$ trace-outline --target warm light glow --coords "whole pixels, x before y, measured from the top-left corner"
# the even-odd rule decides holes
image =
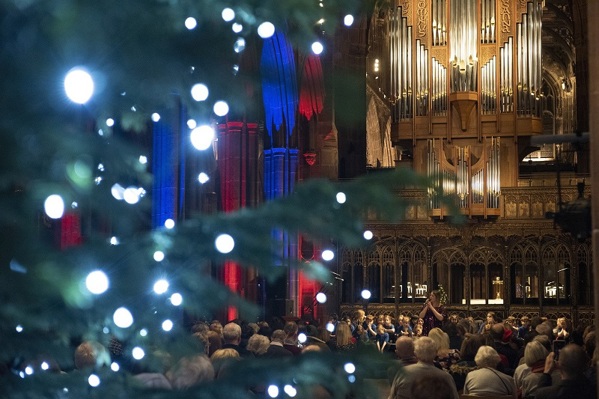
[[[44,208],[46,215],[52,219],[58,219],[62,217],[64,213],[65,205],[63,200],[61,196],[55,194],[47,197],[44,203]]]
[[[122,328],[126,328],[130,327],[133,323],[133,317],[129,310],[124,307],[120,307],[114,312],[113,316],[113,320],[116,326]]]
[[[227,234],[221,234],[216,238],[215,242],[215,246],[218,251],[223,254],[227,254],[231,252],[234,248],[235,244],[233,237]]]
[[[198,83],[191,87],[191,93],[192,97],[194,100],[199,102],[204,101],[208,98],[209,94],[209,90],[207,86],[202,83]]]
[[[228,104],[224,101],[217,101],[214,105],[213,109],[214,113],[218,116],[224,116],[229,112],[229,108]]]
[[[211,126],[207,125],[203,125],[193,129],[190,134],[190,139],[193,146],[198,150],[202,151],[208,149],[212,144],[214,140],[215,134],[214,130]]]
[[[164,279],[159,279],[161,280],[156,281],[153,287],[154,292],[159,295],[166,293],[168,291],[169,285],[168,281]]]
[[[327,250],[322,251],[322,259],[325,261],[329,261],[333,260],[335,255],[333,251],[329,249],[325,249]]]
[[[324,46],[319,42],[317,41],[313,43],[311,47],[312,51],[315,55],[319,55],[323,52],[324,48]]]
[[[77,67],[70,70],[67,74],[64,80],[64,88],[68,98],[75,103],[80,104],[84,104],[88,102],[92,96],[94,91],[94,82],[89,72],[82,68]]]
[[[88,274],[86,281],[86,286],[89,291],[94,294],[98,295],[104,293],[109,287],[109,280],[107,276],[104,272],[100,270],[96,270]]]
[[[275,26],[270,22],[262,22],[264,23],[260,24],[257,30],[258,34],[261,38],[265,39],[269,38],[274,35],[275,31]]]

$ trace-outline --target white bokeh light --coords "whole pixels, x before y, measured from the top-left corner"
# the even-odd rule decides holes
[[[153,113],[151,116],[151,120],[154,122],[159,122],[161,118],[160,114],[157,113]]]
[[[321,42],[315,41],[311,46],[312,51],[315,55],[319,55],[323,52],[324,48],[324,47]]]
[[[354,19],[353,15],[349,14],[344,17],[344,25],[348,27],[352,25],[354,23]]]
[[[205,84],[201,83],[196,83],[198,84],[193,85],[191,89],[191,93],[192,97],[194,100],[199,102],[204,101],[208,98],[209,94],[209,90],[207,86]]]
[[[326,324],[326,330],[330,332],[331,333],[333,333],[335,329],[335,325],[332,323],[330,322]]]
[[[112,362],[110,366],[111,370],[115,372],[118,372],[120,369],[120,365],[118,363],[114,362]]]
[[[235,17],[235,13],[233,9],[229,8],[224,8],[222,11],[221,15],[222,19],[226,22],[228,22],[232,21]]]
[[[182,304],[183,300],[183,298],[181,294],[179,293],[175,293],[171,295],[170,300],[173,306],[179,306]]]
[[[86,279],[86,288],[92,293],[98,295],[104,293],[109,287],[109,280],[107,276],[102,270],[96,270],[90,273],[89,273]]]
[[[371,298],[371,291],[367,289],[365,289],[361,291],[361,295],[363,299],[368,300]]]
[[[363,235],[364,239],[369,240],[371,240],[373,237],[373,233],[371,232],[373,231],[368,230],[364,231]]]
[[[344,204],[346,202],[347,198],[345,193],[341,192],[340,192],[336,194],[336,199],[339,204]]]
[[[133,205],[139,202],[141,196],[140,195],[141,193],[139,188],[134,186],[130,186],[125,189],[123,193],[123,200],[129,204]]]
[[[164,320],[161,326],[164,331],[168,332],[172,330],[174,325],[172,321],[168,319],[166,320]]]
[[[133,323],[133,317],[131,313],[128,309],[124,307],[120,307],[114,312],[113,316],[113,320],[116,326],[122,328],[126,328],[130,327]]]
[[[351,374],[355,373],[356,369],[355,365],[353,363],[349,362],[344,365],[344,371],[345,369],[346,373]]]
[[[193,129],[197,126],[197,122],[193,119],[189,119],[187,122],[187,125],[189,129]]]
[[[88,382],[90,386],[95,387],[99,386],[101,382],[99,376],[98,376],[95,374],[91,374],[88,378]]]
[[[19,333],[23,332],[24,329],[22,325],[17,325],[15,328],[15,330]]]
[[[168,281],[164,279],[159,279],[154,283],[153,288],[154,292],[159,295],[166,293],[168,291],[169,285]]]
[[[223,254],[227,254],[231,252],[234,248],[235,244],[233,237],[227,234],[220,234],[215,240],[215,246],[218,251]]]
[[[192,17],[188,17],[185,21],[185,26],[188,30],[192,30],[196,28],[197,26],[197,21],[196,19]]]
[[[236,53],[240,53],[244,51],[246,44],[246,43],[244,38],[238,38],[235,42],[234,46],[234,50]]]
[[[242,25],[238,23],[233,23],[232,26],[232,31],[235,33],[240,33],[243,29],[243,25]]]
[[[297,395],[297,391],[296,388],[288,384],[284,386],[284,391],[288,396],[293,398],[294,397]]]
[[[190,139],[193,146],[198,150],[202,151],[208,149],[212,144],[214,140],[215,135],[214,130],[211,126],[207,125],[204,125],[194,128],[190,134]]]
[[[140,347],[134,347],[132,350],[132,357],[137,360],[140,360],[144,358],[145,356],[145,351]]]
[[[64,201],[63,201],[62,197],[56,194],[54,194],[47,197],[44,203],[44,208],[46,215],[52,219],[58,219],[62,217],[64,213],[65,207]]]
[[[146,156],[142,155],[140,155],[138,159],[138,162],[143,165],[147,164],[148,159],[147,158]]]
[[[115,120],[112,118],[107,118],[105,124],[109,127],[113,127],[115,123]]]
[[[316,295],[316,298],[317,302],[322,304],[325,303],[326,303],[327,299],[326,293],[320,292]]]
[[[173,229],[175,226],[175,221],[173,219],[169,218],[164,223],[165,228],[169,229]]]
[[[50,367],[48,363],[49,362],[43,361],[40,366],[42,370],[46,371],[49,370]]]
[[[260,24],[257,30],[258,35],[262,38],[266,39],[274,35],[275,31],[275,27],[272,23],[267,21]]]
[[[218,116],[222,116],[220,117],[227,115],[229,111],[229,107],[227,103],[227,102],[221,100],[216,102],[213,107],[213,112]]]
[[[123,186],[117,183],[115,183],[111,188],[111,193],[114,198],[120,201],[124,199],[124,194],[125,190]]]
[[[300,333],[297,338],[300,344],[306,343],[307,337],[305,333]]]
[[[267,391],[268,395],[272,398],[276,398],[279,394],[279,388],[275,385],[270,385],[267,389]]]
[[[34,373],[34,369],[33,367],[28,365],[28,366],[25,367],[25,374],[30,375],[32,375]]]
[[[333,251],[329,249],[325,249],[327,250],[322,251],[322,259],[325,261],[330,261],[334,259],[334,255],[335,256]]]
[[[94,83],[92,77],[84,68],[77,67],[70,70],[66,75],[64,81],[64,88],[68,98],[75,103],[80,104],[84,104],[89,101],[93,94],[94,90]]]
[[[160,262],[164,260],[165,259],[165,255],[163,251],[158,251],[160,250],[156,251],[155,251],[153,255],[153,259],[157,262]]]
[[[145,337],[148,335],[148,330],[144,328],[140,330],[139,333],[140,336]]]
[[[109,241],[111,245],[119,245],[120,241],[119,241],[118,237],[114,236],[112,237],[111,237]]]
[[[198,179],[199,183],[204,184],[209,181],[210,178],[209,177],[206,173],[202,172],[198,175]]]

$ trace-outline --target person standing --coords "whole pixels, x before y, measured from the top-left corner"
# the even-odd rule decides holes
[[[440,293],[436,290],[432,290],[429,297],[419,315],[419,317],[423,320],[422,331],[422,336],[428,336],[429,331],[434,328],[441,328],[446,317],[446,312],[444,306],[441,305],[440,300]]]

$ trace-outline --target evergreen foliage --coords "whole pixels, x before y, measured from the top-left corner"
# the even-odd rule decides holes
[[[206,104],[193,101],[188,89],[200,80],[210,85],[211,98],[226,99],[235,111],[244,109],[243,99],[237,96],[241,82],[254,82],[255,76],[232,75],[239,56],[232,49],[237,36],[219,15],[226,5],[235,9],[248,40],[256,40],[255,28],[266,19],[278,26],[286,26],[295,45],[306,47],[317,34],[313,22],[324,17],[323,30],[332,35],[341,15],[358,11],[364,1],[325,1],[322,8],[317,1],[266,0],[201,1],[179,0],[55,0],[0,0],[0,67],[4,94],[0,97],[0,292],[0,364],[0,398],[171,398],[248,398],[247,387],[277,382],[297,384],[299,391],[320,382],[341,398],[356,388],[342,369],[348,358],[309,356],[297,362],[255,362],[228,378],[183,392],[150,392],[139,389],[129,378],[133,370],[160,370],[159,353],[167,353],[174,358],[201,350],[180,321],[185,310],[193,314],[210,314],[228,304],[236,305],[245,319],[251,320],[259,311],[212,278],[208,270],[229,259],[258,268],[261,275],[274,279],[285,270],[273,266],[277,243],[272,241],[273,228],[317,239],[335,239],[347,246],[364,245],[362,214],[374,211],[389,220],[401,220],[408,202],[397,193],[404,186],[426,187],[426,180],[407,171],[383,173],[343,183],[315,180],[299,185],[294,195],[233,214],[197,215],[171,229],[148,230],[152,176],[138,160],[143,153],[151,114],[169,104],[172,92],[197,117],[212,118],[212,109]],[[73,369],[73,344],[84,338],[109,344],[111,336],[126,344],[126,351],[137,345],[146,349],[146,357],[138,362],[124,357],[121,371],[95,370],[103,383],[92,389],[84,372],[57,374],[37,371],[23,379],[15,372],[43,354],[67,371]],[[58,222],[45,216],[42,203],[51,194],[61,194],[67,208],[75,208],[84,218],[84,244],[59,251],[53,236]],[[65,73],[79,64],[88,68],[96,79],[96,94],[85,107],[68,102],[62,86]],[[110,188],[116,183],[143,187],[147,192],[135,206],[113,198]],[[88,273],[100,269],[105,272],[111,282],[107,293],[93,296],[84,286]],[[155,280],[167,276],[172,291],[183,295],[183,306],[173,306],[166,296],[151,293]],[[358,377],[382,361],[373,351],[366,356],[354,353]],[[132,327],[118,328],[112,320],[114,310],[125,305],[135,317]],[[316,262],[292,265],[323,281],[330,277],[325,265]],[[222,232],[235,238],[235,249],[225,256],[214,249],[214,239]],[[185,29],[184,20],[191,15],[199,21],[196,30]],[[160,326],[166,317],[176,322],[172,331],[165,333]],[[343,205],[335,201],[336,192],[344,191],[349,201]],[[167,255],[164,261],[156,262],[152,256],[159,249]],[[108,116],[118,121],[115,129],[105,125]],[[116,233],[120,245],[110,245],[109,237]]]

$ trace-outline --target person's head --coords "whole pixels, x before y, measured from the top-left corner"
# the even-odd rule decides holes
[[[490,331],[489,332],[491,336],[494,341],[502,341],[504,336],[505,330],[504,324],[502,323],[495,323],[490,327]]]
[[[317,333],[316,337],[324,342],[329,342],[331,338],[331,335],[329,331],[326,327],[322,326],[321,326],[317,328]]]
[[[435,327],[429,331],[428,337],[434,340],[437,346],[438,350],[447,349],[449,349],[450,344],[448,335],[443,331],[439,328]]]
[[[437,306],[440,302],[440,294],[438,290],[432,290],[429,295],[429,299],[433,305]]]
[[[355,311],[354,318],[356,321],[360,323],[364,321],[365,317],[366,317],[365,312],[363,309],[359,309]]]
[[[210,324],[209,329],[216,332],[220,335],[222,336],[223,334],[223,327],[220,321],[218,320],[213,320]]]
[[[256,355],[260,355],[264,354],[267,350],[270,344],[269,338],[263,335],[257,334],[253,334],[249,339],[247,343],[246,349],[252,352]]]
[[[385,315],[384,319],[384,323],[387,325],[391,325],[392,323],[392,319],[391,315]]]
[[[209,358],[205,355],[194,355],[196,356],[185,357],[180,359],[166,374],[166,376],[174,389],[182,390],[202,382],[214,380],[215,374],[214,368]]]
[[[595,353],[596,343],[596,331],[592,331],[587,334],[586,335],[584,339],[584,347],[589,357],[593,357],[594,353]]]
[[[414,351],[416,358],[420,361],[427,363],[432,363],[437,355],[438,348],[434,340],[430,338],[425,336],[426,337],[421,337],[415,340],[414,345]]]
[[[223,328],[223,339],[226,344],[231,344],[238,345],[241,340],[241,327],[237,323],[231,322],[226,324]]]
[[[411,384],[410,389],[410,398],[415,399],[452,399],[452,388],[447,380],[438,375],[432,374],[424,374],[414,379]]]
[[[589,359],[583,348],[575,344],[568,344],[562,349],[560,351],[558,363],[562,379],[574,379],[582,376],[589,366]]]
[[[455,324],[457,324],[459,320],[459,318],[458,314],[455,313],[451,313],[449,317],[449,322]]]
[[[531,341],[531,342],[534,341],[538,342],[543,345],[548,352],[552,351],[551,340],[545,335],[536,335]]]
[[[76,348],[74,355],[74,362],[77,369],[95,368],[96,367],[110,364],[110,355],[105,347],[98,342],[94,341],[85,341]]]
[[[501,361],[500,357],[496,350],[490,346],[484,345],[479,348],[475,357],[475,362],[477,366],[483,368],[483,367],[496,368]]]
[[[486,316],[486,323],[489,324],[494,324],[496,320],[496,316],[494,312],[488,312]]]
[[[540,361],[544,361],[547,356],[549,352],[543,345],[540,341],[533,341],[527,344],[525,348],[524,355],[524,361],[528,367],[532,367],[536,363]]]
[[[557,327],[563,329],[568,330],[566,331],[571,331],[571,325],[570,320],[565,317],[562,317],[557,319]]]
[[[215,351],[210,358],[210,359],[213,363],[218,360],[220,359],[233,358],[240,358],[240,355],[238,351],[232,348],[222,348]]]
[[[520,323],[522,327],[529,327],[530,325],[530,318],[527,316],[522,316],[520,319]]]
[[[538,335],[544,335],[548,336],[552,341],[553,337],[553,328],[550,323],[547,322],[543,322],[536,326],[535,330]]]
[[[415,356],[415,348],[414,341],[412,338],[405,336],[401,336],[396,340],[395,351],[396,354],[399,359],[406,359],[411,358]]]
[[[293,321],[290,321],[285,324],[284,329],[288,339],[293,339],[297,338],[299,327],[297,323]]]
[[[474,360],[479,348],[484,344],[485,340],[483,335],[476,334],[468,337],[463,341],[460,350],[461,358],[465,360],[470,360],[470,361]]]
[[[215,351],[222,348],[222,345],[223,341],[222,337],[218,332],[211,330],[207,332],[206,339],[206,348],[208,356],[212,355]]]
[[[338,346],[341,346],[350,344],[352,336],[350,326],[346,323],[340,323],[337,328],[336,333],[336,342]]]
[[[287,335],[284,330],[282,330],[278,329],[278,330],[273,331],[271,338],[271,342],[277,342],[282,344],[285,340],[287,336]]]

